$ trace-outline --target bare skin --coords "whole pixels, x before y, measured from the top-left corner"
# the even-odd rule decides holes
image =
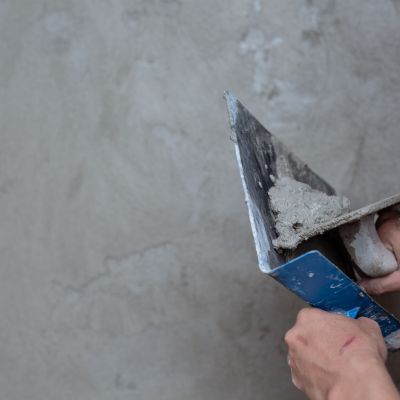
[[[288,363],[292,373],[292,379],[295,386],[304,392],[312,400],[373,400],[377,399],[394,400],[400,400],[400,396],[395,387],[386,369],[385,364],[387,353],[384,341],[377,323],[367,318],[361,318],[354,320],[340,315],[329,313],[315,309],[307,308],[300,311],[295,326],[286,333],[285,340],[288,346]],[[381,216],[377,230],[380,237],[385,246],[394,253],[396,258],[400,263],[400,213],[389,211]],[[378,295],[387,292],[400,290],[400,271],[398,270],[384,277],[360,281],[367,293]]]
[[[312,400],[374,400],[378,399],[393,400],[400,400],[399,395],[385,367],[386,355],[386,348],[378,325],[372,320],[365,318],[353,319],[315,309],[308,308],[300,311],[295,326],[286,333],[285,340],[289,348],[288,359],[294,385],[301,390]]]

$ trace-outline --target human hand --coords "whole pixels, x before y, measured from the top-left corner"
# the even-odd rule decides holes
[[[293,328],[288,331],[284,338],[289,348],[288,361],[292,374],[292,379],[295,386],[306,393],[311,400],[361,399],[398,399],[397,393],[384,365],[387,354],[387,350],[377,323],[367,318],[360,318],[355,320],[336,314],[332,314],[317,309],[307,308],[300,311],[296,323]]]
[[[393,211],[387,211],[380,216],[378,223],[377,232],[380,238],[380,239],[387,249],[393,252],[398,263],[400,259],[400,213]],[[368,293],[372,295],[380,295],[384,293],[396,291],[400,291],[400,270],[397,270],[381,278],[362,279],[359,283],[366,291]]]

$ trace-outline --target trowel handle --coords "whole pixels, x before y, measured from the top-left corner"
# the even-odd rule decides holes
[[[345,246],[353,261],[368,277],[375,278],[384,276],[398,269],[398,264],[394,254],[385,247],[378,235],[375,223],[376,214],[370,214],[355,222],[341,226],[339,232]]]
[[[378,323],[388,348],[392,350],[400,349],[400,322],[378,304],[354,282],[337,267],[318,251],[311,251],[273,270],[269,274],[287,288],[314,307],[330,312],[338,312],[351,318],[364,317],[370,318]]]

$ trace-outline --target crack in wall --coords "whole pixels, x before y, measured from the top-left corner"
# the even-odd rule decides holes
[[[119,268],[119,272],[121,272],[121,266],[126,267],[132,259],[136,257],[140,259],[146,256],[146,254],[153,251],[164,247],[173,245],[172,241],[165,241],[153,244],[144,247],[138,250],[135,250],[124,255],[111,255],[105,256],[103,261],[104,269],[87,279],[79,285],[64,284],[59,280],[54,279],[50,282],[55,286],[61,288],[64,292],[83,295],[90,289],[100,283],[117,273],[117,268]]]

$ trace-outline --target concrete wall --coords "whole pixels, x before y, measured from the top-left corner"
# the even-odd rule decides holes
[[[0,318],[0,397],[9,400],[102,400],[299,399],[303,397],[291,385],[282,338],[303,303],[257,271],[257,263],[221,94],[228,88],[234,91],[256,116],[356,206],[399,192],[400,12],[398,0],[285,0],[4,0],[0,2]]]

